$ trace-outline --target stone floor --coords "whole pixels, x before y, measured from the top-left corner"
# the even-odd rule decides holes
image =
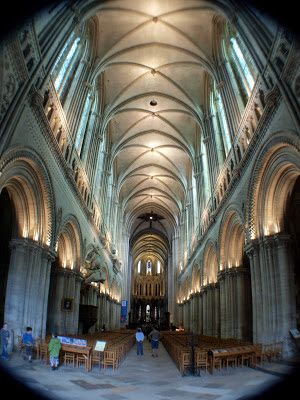
[[[144,356],[137,356],[135,345],[123,361],[118,370],[114,372],[110,368],[106,371],[95,366],[88,374],[83,367],[75,368],[61,365],[57,371],[52,371],[50,366],[39,360],[34,360],[30,364],[14,352],[9,361],[1,360],[1,385],[3,393],[7,390],[10,396],[19,394],[24,395],[30,390],[31,398],[39,398],[59,400],[83,400],[87,399],[128,400],[136,399],[147,400],[174,400],[181,399],[232,400],[237,399],[241,400],[274,398],[274,392],[276,395],[289,393],[297,382],[298,365],[295,361],[267,364],[255,370],[247,367],[242,368],[217,371],[214,376],[207,372],[201,372],[201,376],[182,376],[165,349],[160,343],[159,357],[153,357],[149,342],[144,342]]]

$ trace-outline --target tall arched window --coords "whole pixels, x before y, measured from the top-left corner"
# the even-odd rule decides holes
[[[243,83],[248,91],[252,91],[254,84],[254,80],[247,63],[245,58],[237,41],[235,38],[231,38],[230,42],[232,46],[232,50],[233,56],[234,58],[240,74],[242,78]]]
[[[90,108],[92,103],[92,99],[93,97],[92,95],[88,95],[84,107],[79,126],[76,138],[75,145],[76,150],[80,153],[82,143],[84,135],[85,130],[87,125]]]
[[[59,64],[60,60],[63,60],[63,62],[59,69],[59,73],[58,73],[54,82],[54,85],[57,92],[62,93],[63,88],[66,81],[66,77],[67,73],[75,59],[75,54],[78,47],[78,43],[80,42],[80,38],[78,36],[72,43],[72,40],[74,36],[74,34],[72,34],[70,38],[59,57],[54,67],[53,72],[57,67]]]
[[[253,63],[250,53],[246,50],[245,46],[241,38],[229,24],[226,30],[226,36],[223,41],[222,45],[225,59],[228,60],[227,64],[227,69],[230,76],[232,86],[237,95],[238,103],[242,113],[254,86],[257,72],[254,61]]]
[[[204,203],[206,204],[209,199],[210,195],[210,190],[209,173],[207,156],[206,147],[204,143],[203,136],[202,134],[201,136],[201,153],[202,169],[203,181],[203,185]]]
[[[151,259],[148,259],[147,261],[147,265],[146,270],[147,274],[151,274],[151,270],[152,264]]]
[[[161,270],[161,265],[159,260],[157,260],[157,273],[160,274]]]
[[[226,155],[228,154],[231,148],[231,143],[229,130],[228,126],[227,117],[226,118],[223,102],[221,96],[217,93],[216,99],[216,103],[218,111],[218,115],[221,127],[222,134],[225,147],[226,151]]]
[[[217,111],[216,109],[214,96],[214,92],[211,92],[210,103],[210,107],[211,109],[213,126],[215,135],[214,134],[217,151],[218,159],[220,168],[222,168],[226,157],[226,155],[224,143],[221,130],[218,123]]]
[[[140,273],[141,273],[141,260],[139,260],[138,263],[137,268],[137,272]]]

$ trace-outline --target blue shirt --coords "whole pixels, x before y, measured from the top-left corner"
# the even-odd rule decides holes
[[[143,341],[144,340],[144,336],[143,332],[136,332],[136,340],[139,341]]]
[[[32,345],[34,344],[34,340],[32,336],[33,335],[26,332],[23,336],[23,341],[25,345]]]

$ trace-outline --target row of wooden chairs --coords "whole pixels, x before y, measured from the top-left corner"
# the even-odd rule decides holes
[[[88,361],[88,357],[84,354],[69,352],[65,351],[67,352],[63,352],[62,359],[63,357],[63,362],[65,366],[70,365],[78,367],[83,364],[87,370],[89,359]]]
[[[114,330],[116,331],[98,332],[94,334],[76,335],[69,335],[69,337],[74,337],[87,340],[87,346],[93,348],[90,359],[84,354],[69,352],[65,351],[61,352],[60,360],[61,364],[68,365],[77,366],[84,364],[87,368],[87,363],[90,362],[90,367],[96,366],[102,367],[106,370],[108,367],[112,367],[114,372],[118,368],[128,352],[135,343],[135,331],[127,330]],[[52,336],[48,335],[44,340],[36,338],[34,347],[36,351],[38,359],[43,360],[47,363],[49,362],[49,355],[47,350]],[[101,352],[94,350],[95,345],[98,340],[105,341],[106,343],[105,351]],[[23,343],[22,336],[18,336],[18,350],[19,354],[24,352],[25,347]]]
[[[279,341],[277,342],[266,344],[261,344],[261,343],[256,345],[257,349],[256,355],[258,363],[262,364],[266,362],[275,362],[283,359],[283,341]]]
[[[202,335],[198,335],[198,344],[195,348],[194,357],[194,367],[198,372],[201,369],[214,373],[213,367],[219,369],[224,368],[228,369],[229,365],[234,368],[246,366],[256,367],[256,363],[263,363],[267,361],[272,362],[282,359],[283,355],[283,342],[278,342],[270,344],[258,344],[254,346],[249,342],[237,339],[221,339]],[[173,360],[178,367],[181,373],[184,374],[185,370],[192,366],[192,355],[190,349],[186,347],[186,334],[182,333],[170,333],[166,332],[163,336],[162,341],[166,349]],[[224,357],[215,357],[213,360],[211,351],[224,351]]]

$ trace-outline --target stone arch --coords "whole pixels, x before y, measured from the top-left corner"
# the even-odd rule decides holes
[[[220,255],[219,258],[220,270],[224,270],[233,267],[237,267],[242,265],[243,261],[245,241],[245,231],[241,213],[238,213],[238,209],[235,205],[231,205],[225,212],[222,219],[220,232],[219,239],[219,251]]]
[[[18,147],[8,151],[1,157],[0,170],[0,193],[5,186],[13,202],[15,208],[17,225],[15,233],[16,237],[20,237],[31,239],[40,244],[54,248],[55,216],[55,204],[52,186],[48,171],[39,155],[31,149]]]
[[[255,161],[255,167],[252,175],[252,179],[249,186],[247,204],[248,213],[249,236],[248,240],[251,240],[274,234],[285,230],[284,218],[284,214],[286,210],[286,204],[289,197],[300,174],[300,145],[298,136],[291,132],[277,132],[263,145],[261,150]]]
[[[217,280],[218,269],[217,254],[215,244],[211,241],[209,239],[205,246],[204,253],[204,264],[203,273],[204,285],[207,285],[211,283],[215,283]]]
[[[79,223],[77,219],[74,215],[67,215],[61,223],[59,233],[57,237],[57,244],[58,260],[60,267],[67,268],[79,271],[81,266],[82,260],[82,253],[83,245],[81,231]]]
[[[193,292],[200,292],[201,288],[201,276],[200,269],[198,264],[195,264],[193,268],[192,278],[192,282],[191,287]]]
[[[100,283],[100,292],[105,294],[109,294],[110,293],[109,278],[108,268],[106,262],[105,265],[103,267],[103,272],[105,276],[106,277],[104,282],[102,283]]]
[[[116,282],[114,277],[111,284],[110,293],[111,296],[114,300],[116,297]]]
[[[184,287],[184,300],[188,299],[190,296],[190,287],[189,278],[187,275],[185,280]]]
[[[178,298],[178,302],[181,302],[179,303],[183,302],[184,294],[183,286],[181,282],[179,285]]]

